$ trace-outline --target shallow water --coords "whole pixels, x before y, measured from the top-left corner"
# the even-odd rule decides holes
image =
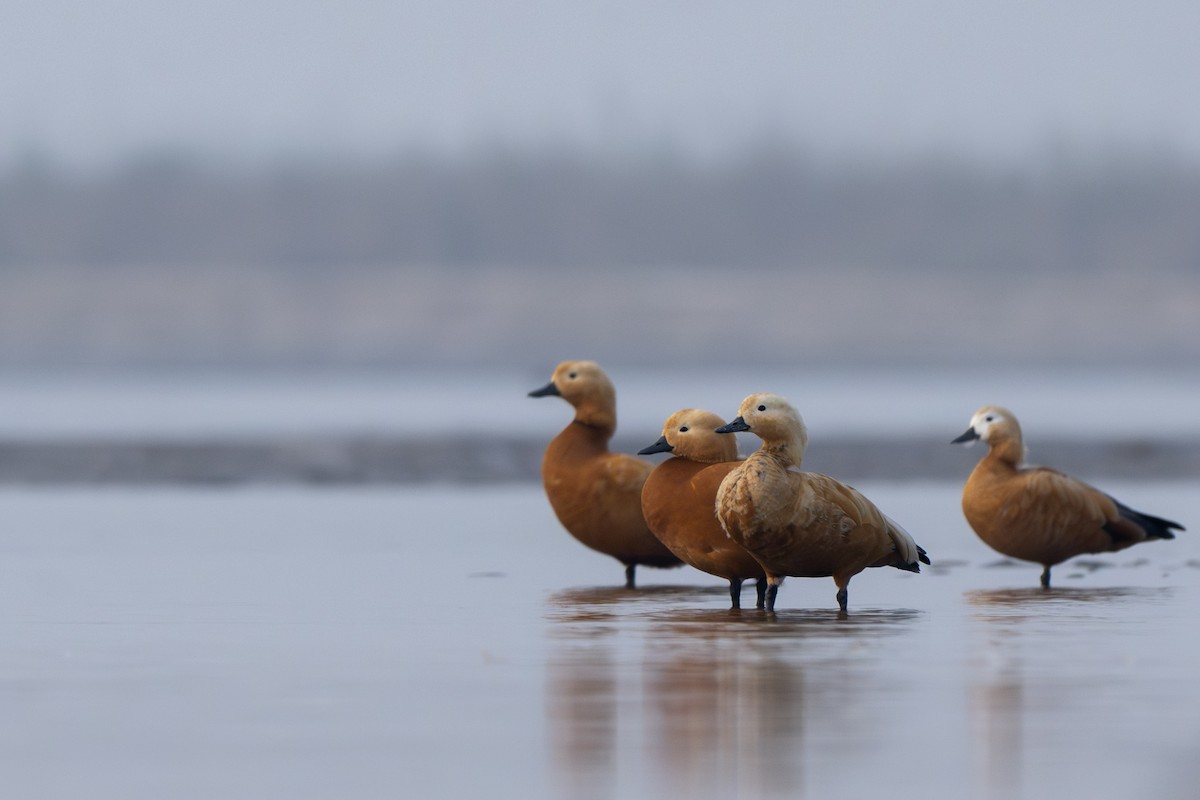
[[[31,797],[584,797],[1031,797],[1191,797],[1200,768],[1200,641],[1196,636],[1200,589],[1198,533],[1059,566],[1052,592],[1036,589],[1039,567],[1005,562],[976,541],[958,513],[958,485],[934,483],[858,486],[926,546],[936,564],[921,575],[873,569],[850,584],[850,614],[837,614],[832,581],[789,579],[780,592],[778,614],[731,610],[721,582],[693,570],[641,571],[639,590],[624,590],[620,565],[575,543],[558,527],[538,487],[303,490],[0,490],[0,769],[10,796]],[[1200,511],[1193,485],[1104,485],[1128,504],[1196,526]]]

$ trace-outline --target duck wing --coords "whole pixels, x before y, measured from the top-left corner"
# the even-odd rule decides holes
[[[845,520],[854,527],[865,522],[873,527],[884,529],[891,541],[892,551],[871,566],[891,566],[919,573],[919,563],[930,563],[928,556],[905,529],[881,511],[868,499],[852,487],[817,473],[807,473],[812,488],[821,487],[826,498],[845,515]]]
[[[1121,505],[1109,496],[1086,483],[1053,469],[1045,467],[1031,467],[1021,472],[1021,491],[1014,494],[1012,499],[1020,512],[1036,514],[1052,526],[1062,528],[1089,521],[1109,534],[1115,542],[1137,542],[1148,537],[1143,527],[1128,516],[1121,513]]]
[[[600,471],[605,480],[613,486],[628,491],[640,493],[642,485],[653,468],[652,463],[621,453],[610,453],[603,461]]]
[[[1075,516],[1085,515],[1100,520],[1117,515],[1115,506],[1108,497],[1091,486],[1060,471],[1046,467],[1027,467],[1019,473],[1019,491],[1013,493],[1010,500],[1024,509],[1035,509],[1044,514],[1069,513]]]

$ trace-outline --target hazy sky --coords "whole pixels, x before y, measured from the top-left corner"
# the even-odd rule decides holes
[[[821,151],[868,151],[877,155],[937,151],[1006,159],[1063,147],[1090,153],[1116,149],[1175,152],[1200,162],[1200,45],[1200,4],[1192,0],[1027,2],[780,0],[736,2],[585,0],[432,0],[422,3],[357,0],[211,0],[191,4],[150,0],[43,0],[6,7],[0,38],[0,161],[28,152],[85,163],[102,163],[148,148],[183,148],[243,156],[326,154],[370,156],[416,145],[454,151],[498,141],[522,145],[565,143],[598,149],[675,148],[701,154],[729,152],[764,138],[794,141]]]

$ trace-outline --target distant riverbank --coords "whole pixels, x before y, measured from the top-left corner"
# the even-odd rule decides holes
[[[376,437],[365,435],[293,436],[183,440],[163,438],[16,440],[0,440],[0,484],[88,484],[111,485],[173,484],[339,484],[506,483],[539,481],[540,458],[548,437],[417,436],[389,434]],[[806,459],[806,468],[848,480],[964,480],[984,450],[959,448],[930,438],[888,439],[841,437],[814,443]],[[1099,442],[1068,440],[1039,442],[1039,462],[1087,479],[1156,480],[1200,478],[1200,440],[1169,441],[1143,438],[1119,438]],[[612,449],[632,453],[649,442],[618,437]]]

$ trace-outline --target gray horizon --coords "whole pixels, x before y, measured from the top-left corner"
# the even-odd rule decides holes
[[[1190,77],[1200,71],[1195,41],[1200,9],[1186,2],[993,2],[962,4],[947,0],[847,5],[769,0],[747,7],[708,3],[556,3],[545,0],[499,5],[473,0],[434,4],[267,0],[250,6],[219,0],[198,8],[138,0],[103,7],[77,0],[53,0],[9,10],[0,38],[0,129],[5,161],[39,156],[77,166],[104,166],[153,151],[184,151],[229,158],[373,158],[414,149],[459,156],[495,142],[518,148],[563,147],[606,155],[656,147],[698,158],[721,158],[772,142],[803,148],[822,158],[950,156],[1011,164],[1056,151],[1103,158],[1112,153],[1149,151],[1200,164],[1200,106],[1190,101]]]

